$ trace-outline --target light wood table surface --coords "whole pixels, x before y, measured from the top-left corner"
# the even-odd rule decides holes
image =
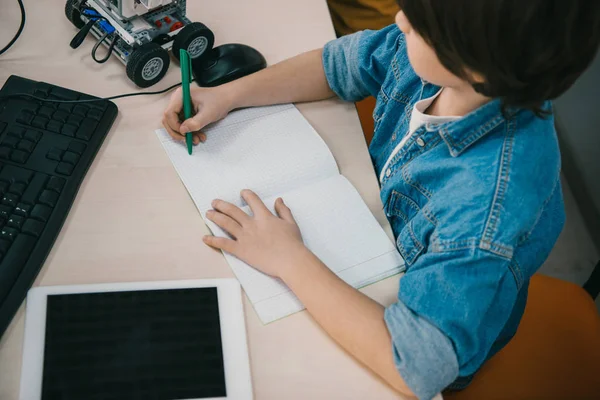
[[[222,254],[205,246],[200,239],[208,230],[155,135],[169,96],[163,95],[116,100],[120,114],[87,175],[60,235],[34,285],[53,285],[234,277]],[[256,399],[395,399],[399,396],[368,370],[343,351],[304,311],[265,326],[261,323],[248,300],[244,298],[254,395]],[[0,58],[0,85],[13,74],[62,86],[102,97],[139,90],[126,77],[124,66],[115,58],[102,65],[96,64],[89,55],[95,40],[90,36],[78,50],[72,50],[68,44],[77,31],[64,16],[64,0],[26,1],[27,21],[23,34],[11,49]],[[188,0],[188,18],[204,23],[215,32],[216,45],[235,42],[251,45],[263,53],[270,64],[323,45],[335,37],[325,0]],[[382,210],[377,182],[354,106],[336,99],[297,106],[329,146],[342,172],[355,186],[391,238],[390,230]],[[24,328],[24,304],[0,340],[0,400],[13,400],[18,398]],[[17,1],[2,0],[0,7],[0,47],[16,33],[20,19]],[[385,306],[395,301],[398,285],[397,275],[362,290]],[[179,81],[179,70],[173,61],[166,77],[151,89],[157,90]]]

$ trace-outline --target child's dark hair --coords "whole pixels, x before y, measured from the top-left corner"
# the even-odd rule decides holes
[[[486,96],[503,99],[505,107],[527,108],[541,116],[548,111],[542,109],[543,102],[557,97],[566,91],[592,62],[600,44],[600,0],[397,0],[400,7],[413,27],[435,51],[440,61],[451,73],[468,80],[468,70],[484,76],[485,83],[472,83],[475,90]]]

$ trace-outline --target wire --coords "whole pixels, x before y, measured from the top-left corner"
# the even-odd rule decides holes
[[[117,95],[104,98],[89,99],[83,100],[68,100],[46,99],[42,98],[26,93],[19,93],[4,95],[0,95],[0,100],[4,100],[9,98],[20,97],[24,97],[33,99],[39,101],[43,102],[60,103],[89,103],[93,102],[106,101],[129,97],[149,95],[156,95],[165,93],[181,85],[181,82],[158,91],[150,92],[137,92]]]
[[[109,60],[112,53],[116,44],[118,37],[119,36],[115,33],[111,42],[108,48],[107,53],[104,58],[100,59],[96,59],[96,53],[101,44],[105,41],[110,34],[106,32],[98,41],[94,46],[91,53],[92,57],[94,61],[100,64],[104,63]]]
[[[24,6],[22,0],[17,0],[18,3],[20,7],[21,15],[21,22],[17,32],[13,38],[4,48],[0,50],[0,55],[1,55],[7,51],[17,40],[23,31],[26,20],[26,15]]]
[[[88,103],[114,100],[122,98],[139,96],[163,94],[183,84],[180,82],[158,91],[148,92],[136,92],[117,95],[108,97],[82,100],[69,100],[47,99],[42,98],[26,93],[20,93],[0,95],[0,100],[4,100],[17,97],[23,97],[33,99],[40,102],[63,103]],[[18,30],[14,37],[4,48],[0,50],[0,55],[6,52],[17,40],[23,31],[26,19],[26,15],[24,6],[22,0],[17,0],[21,11],[21,22]],[[92,56],[97,63],[104,63],[109,59],[117,40],[116,34],[108,49],[108,53],[103,59],[97,60],[95,56],[95,52],[102,42],[107,38],[108,34],[105,34],[96,44],[92,51]],[[96,22],[102,19],[107,19],[100,15],[90,15],[87,8],[82,10],[82,14],[89,18],[96,18]]]

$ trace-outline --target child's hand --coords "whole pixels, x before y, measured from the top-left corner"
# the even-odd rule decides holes
[[[222,88],[191,88],[191,94],[194,117],[182,122],[183,118],[182,113],[183,106],[182,99],[182,90],[180,87],[172,94],[170,103],[164,113],[162,123],[169,134],[176,140],[184,140],[186,132],[193,132],[193,143],[197,144],[206,140],[206,135],[199,131],[207,125],[223,118],[231,111],[231,100],[227,90]]]
[[[228,252],[264,273],[280,278],[291,264],[291,260],[296,261],[308,252],[303,243],[300,231],[289,209],[280,197],[275,203],[275,209],[278,216],[272,214],[257,195],[249,190],[243,190],[242,196],[252,210],[254,216],[250,216],[233,204],[220,200],[214,200],[212,204],[214,210],[207,211],[206,217],[231,235],[234,239],[211,236],[204,236],[203,241],[210,246]]]

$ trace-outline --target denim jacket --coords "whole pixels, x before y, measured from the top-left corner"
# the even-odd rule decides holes
[[[529,280],[547,258],[564,224],[564,212],[560,180],[560,154],[552,116],[542,119],[527,110],[513,110],[503,114],[501,100],[493,100],[460,119],[439,125],[427,124],[416,130],[383,170],[393,150],[407,132],[413,106],[419,100],[433,96],[440,88],[422,81],[412,69],[407,55],[404,35],[393,25],[378,31],[364,31],[332,41],[324,47],[323,64],[328,83],[336,94],[348,101],[356,101],[371,95],[378,98],[374,112],[375,131],[369,150],[381,187],[381,200],[395,236],[397,248],[406,262],[406,271],[400,282],[398,301],[385,310],[385,320],[391,336],[396,367],[407,384],[419,398],[431,398],[446,387],[463,387],[485,361],[506,344],[515,333],[524,310]]]

